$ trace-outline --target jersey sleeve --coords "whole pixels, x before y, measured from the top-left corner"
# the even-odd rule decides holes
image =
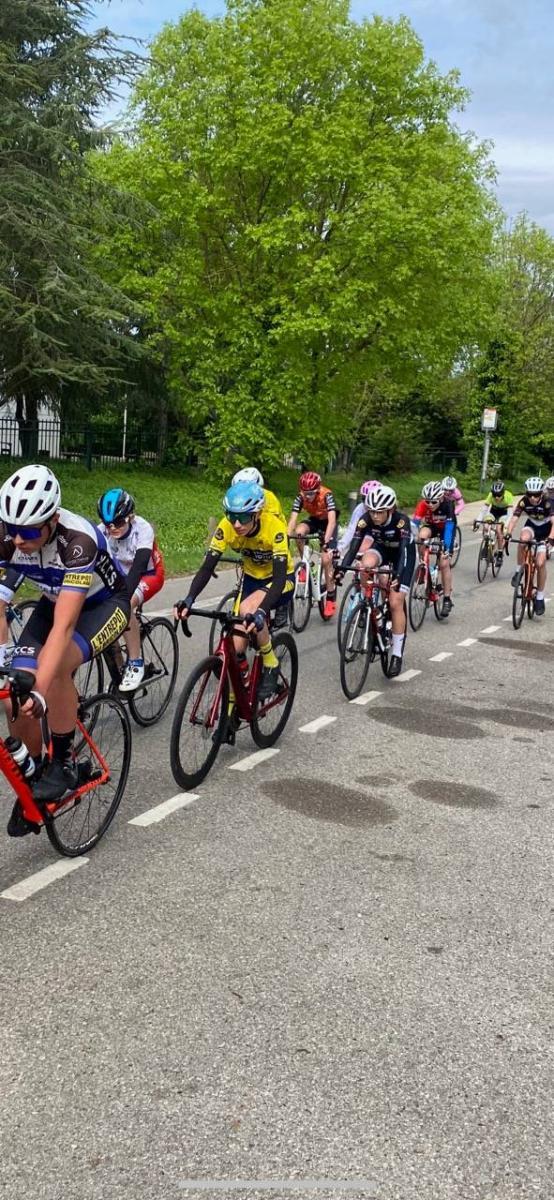
[[[137,551],[145,549],[152,550],[154,543],[154,530],[152,525],[142,518],[138,531],[137,543],[136,547]]]
[[[427,516],[427,503],[423,499],[418,502],[414,511],[413,518],[416,520],[421,520]]]
[[[299,493],[295,499],[292,506],[292,513],[299,513],[302,509],[303,504],[302,497]]]
[[[274,560],[288,559],[288,539],[285,524],[275,519],[271,542],[272,554]]]
[[[336,502],[333,494],[331,491],[327,491],[325,495],[325,505],[328,512],[336,512]]]
[[[98,555],[98,545],[91,535],[82,531],[77,530],[69,532],[64,544],[59,547],[60,558],[65,569],[65,573],[61,585],[61,592],[71,591],[85,595],[91,587],[94,569]]]
[[[221,521],[216,528],[209,544],[208,553],[222,555],[226,549],[231,548],[231,543],[225,527],[225,523]]]

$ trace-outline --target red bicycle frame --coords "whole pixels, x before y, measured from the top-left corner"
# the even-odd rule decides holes
[[[425,574],[425,583],[429,601],[431,603],[436,603],[440,598],[441,593],[437,590],[433,583],[430,564],[430,559],[431,553],[435,553],[437,560],[437,564],[440,570],[440,558],[442,551],[442,542],[436,550],[432,548],[429,539],[419,543],[422,549],[420,556],[420,560],[416,568],[418,571],[423,566]]]
[[[245,685],[238,663],[234,644],[232,626],[222,630],[220,640],[214,654],[223,663],[214,699],[210,708],[208,720],[202,722],[208,728],[213,728],[217,721],[226,678],[229,679],[237,711],[241,720],[247,723],[252,721],[256,704],[256,696],[261,668],[261,660],[258,652],[255,656],[247,685]],[[262,716],[275,706],[283,703],[288,687],[271,696],[259,707],[257,715]],[[191,721],[194,722],[200,707],[209,676],[207,675],[196,699],[191,712]],[[200,615],[213,619],[217,616],[221,619],[221,614],[202,610],[195,610],[193,615]],[[226,618],[230,626],[235,625],[242,625],[242,619],[230,616]]]
[[[108,765],[85,728],[78,720],[77,727],[100,766],[101,772],[86,781],[60,801],[38,805],[34,799],[30,785],[23,776],[16,763],[0,736],[0,769],[13,789],[21,806],[22,814],[26,820],[40,826],[68,803],[73,803],[88,792],[101,784],[106,783],[110,778]],[[11,688],[0,689],[0,700],[11,700]]]

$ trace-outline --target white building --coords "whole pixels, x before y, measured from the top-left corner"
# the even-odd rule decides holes
[[[37,455],[54,459],[60,458],[60,416],[45,403],[41,402],[38,409],[38,438]],[[18,422],[16,418],[16,404],[14,400],[7,400],[0,408],[0,457],[22,457],[22,452]]]

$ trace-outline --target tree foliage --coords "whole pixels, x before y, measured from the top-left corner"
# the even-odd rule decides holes
[[[226,16],[212,20],[193,10],[162,32],[153,45],[151,63],[134,96],[135,135],[96,162],[98,177],[122,184],[152,207],[140,234],[127,226],[106,247],[106,257],[118,265],[120,283],[136,297],[147,317],[153,343],[166,364],[170,388],[194,437],[207,437],[215,462],[256,458],[278,462],[285,451],[318,459],[359,436],[363,424],[378,419],[376,380],[386,380],[386,395],[401,399],[445,377],[465,346],[477,343],[488,326],[490,257],[496,215],[486,148],[459,132],[452,117],[466,99],[455,73],[442,75],[425,58],[422,45],[406,20],[352,22],[346,0],[228,0]]]

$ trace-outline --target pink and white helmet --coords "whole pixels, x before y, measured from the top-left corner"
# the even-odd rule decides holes
[[[368,480],[361,484],[360,493],[364,500],[367,500],[369,493],[373,488],[380,486],[379,480]]]

